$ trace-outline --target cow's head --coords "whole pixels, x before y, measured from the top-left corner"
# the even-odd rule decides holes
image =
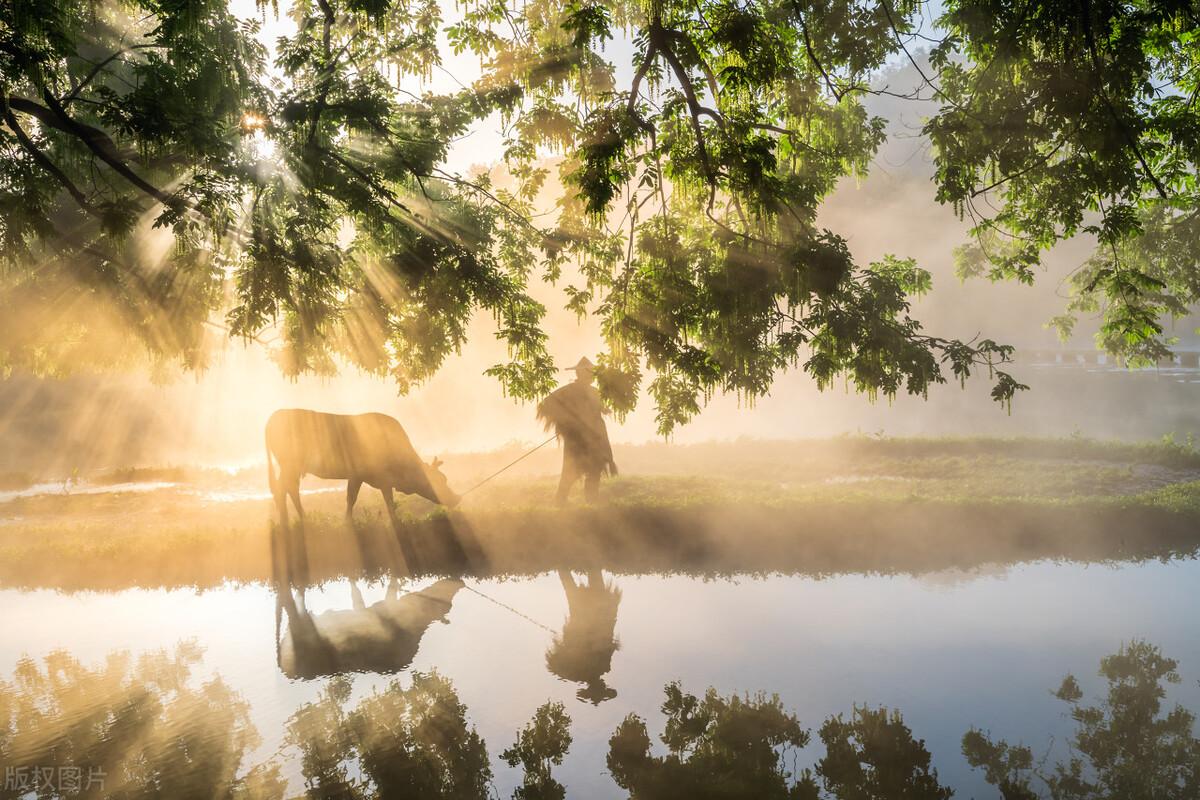
[[[440,468],[443,462],[435,457],[430,463],[421,465],[434,496],[422,493],[429,500],[450,508],[457,506],[462,497],[449,488],[447,479]]]

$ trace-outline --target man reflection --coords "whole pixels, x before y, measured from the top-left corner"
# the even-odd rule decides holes
[[[548,670],[565,680],[583,684],[577,695],[578,699],[596,704],[615,697],[617,692],[605,683],[603,676],[610,671],[612,657],[619,645],[615,635],[617,611],[621,596],[620,590],[610,583],[606,583],[599,569],[588,570],[586,584],[578,585],[570,571],[559,570],[559,577],[566,594],[568,605],[568,616],[560,635],[556,636],[545,657]]]

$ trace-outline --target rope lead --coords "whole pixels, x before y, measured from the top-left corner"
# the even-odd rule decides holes
[[[460,494],[460,498],[465,496],[494,478],[501,474],[557,438],[557,433],[533,448],[486,478]]]

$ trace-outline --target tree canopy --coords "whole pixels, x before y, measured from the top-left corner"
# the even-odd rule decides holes
[[[0,291],[0,367],[53,372],[73,362],[105,363],[121,355],[94,332],[133,329],[155,359],[200,369],[214,325],[246,339],[278,327],[277,359],[286,374],[333,372],[340,361],[394,379],[402,392],[428,377],[465,342],[472,314],[490,313],[510,358],[488,370],[513,398],[538,398],[555,383],[534,282],[556,283],[568,308],[597,318],[606,342],[598,381],[608,404],[624,414],[647,387],[664,433],[692,417],[715,391],[761,396],[781,369],[803,368],[823,387],[840,378],[867,394],[925,393],[930,385],[987,371],[997,400],[1008,403],[1021,385],[1002,368],[1012,349],[987,339],[964,342],[927,333],[910,313],[911,296],[930,289],[930,274],[901,256],[856,265],[842,236],[817,224],[818,210],[843,177],[865,174],[887,134],[865,105],[886,65],[911,62],[922,83],[906,96],[938,103],[924,130],[935,150],[935,197],[972,222],[971,240],[957,252],[960,273],[1030,281],[1047,250],[1066,237],[1094,236],[1096,253],[1075,275],[1064,331],[1079,313],[1103,312],[1102,345],[1129,358],[1154,359],[1170,348],[1161,320],[1185,313],[1200,294],[1197,156],[1200,151],[1200,14],[1192,1],[947,0],[929,25],[930,4],[906,0],[652,0],[469,0],[456,6],[431,0],[307,0],[259,6],[263,15],[289,14],[296,24],[270,64],[255,23],[237,19],[221,0],[13,0],[0,6]],[[504,182],[445,168],[452,142],[482,124],[502,129]],[[421,84],[450,52],[477,57],[481,69],[453,91],[429,92]],[[542,189],[558,180],[564,188],[550,213],[538,207]]]

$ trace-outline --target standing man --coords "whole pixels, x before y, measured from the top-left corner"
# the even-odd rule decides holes
[[[603,408],[598,390],[592,386],[596,367],[584,356],[575,366],[567,369],[576,371],[575,380],[551,393],[538,405],[538,419],[544,423],[547,430],[554,430],[563,443],[563,465],[557,496],[558,504],[564,504],[571,489],[582,475],[584,479],[585,498],[589,501],[598,500],[600,476],[604,473],[615,476],[617,471],[603,418]]]

